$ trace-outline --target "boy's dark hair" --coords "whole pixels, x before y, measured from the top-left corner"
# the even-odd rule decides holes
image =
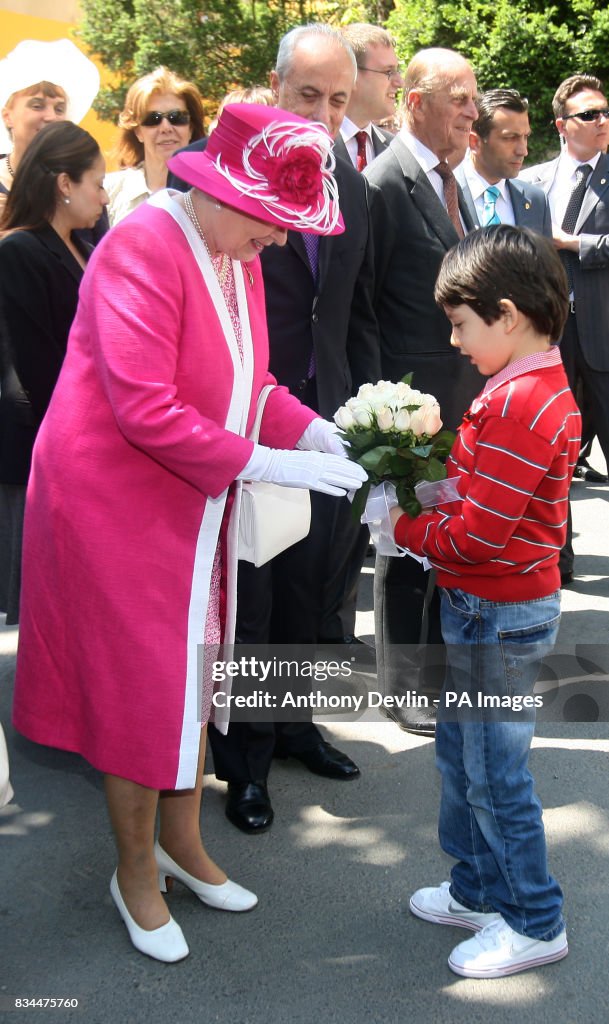
[[[502,224],[474,230],[449,251],[444,258],[435,287],[435,301],[442,306],[455,307],[465,303],[490,326],[502,316],[501,299],[510,299],[519,311],[528,317],[539,334],[549,337],[553,344],[560,340],[568,312],[568,287],[566,274],[555,250],[548,239],[528,229]]]
[[[483,140],[487,139],[493,126],[494,113],[499,109],[505,109],[518,113],[528,113],[528,100],[520,95],[517,90],[504,88],[495,88],[482,93],[476,100],[478,116],[471,129]]]

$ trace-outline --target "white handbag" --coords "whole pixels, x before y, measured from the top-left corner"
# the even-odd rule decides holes
[[[242,488],[239,527],[238,558],[252,563],[258,568],[289,547],[306,537],[309,533],[311,517],[310,497],[308,489],[287,487],[263,481],[243,481]],[[255,421],[250,436],[251,440],[258,442],[261,421],[266,401],[273,387],[267,385],[259,394]]]

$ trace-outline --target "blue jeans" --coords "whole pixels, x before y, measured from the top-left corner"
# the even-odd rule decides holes
[[[533,938],[550,940],[563,929],[561,888],[548,871],[542,808],[527,764],[535,726],[534,711],[485,713],[470,709],[467,699],[447,706],[450,693],[466,694],[475,709],[479,695],[495,694],[495,699],[531,696],[542,659],[555,644],[560,618],[560,593],[527,602],[497,602],[485,600],[459,590],[442,590],[442,630],[447,649],[447,671],[436,733],[436,760],[443,779],[438,834],[443,850],[458,860],[452,870],[451,893],[463,905],[482,912],[498,911],[515,931]]]

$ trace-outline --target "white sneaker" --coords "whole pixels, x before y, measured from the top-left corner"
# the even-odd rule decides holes
[[[548,941],[531,938],[516,932],[501,918],[482,929],[478,934],[455,947],[449,957],[448,964],[452,971],[462,976],[474,978],[489,978],[502,977],[559,960],[565,957],[568,952],[566,933],[564,929],[553,939]]]
[[[471,910],[464,906],[450,895],[450,882],[446,881],[437,887],[428,887],[417,890],[411,898],[409,904],[411,912],[420,918],[434,923],[464,928],[476,932],[482,929],[489,924],[503,918],[497,913],[485,913]]]

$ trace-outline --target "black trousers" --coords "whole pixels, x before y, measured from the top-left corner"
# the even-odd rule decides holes
[[[378,689],[386,695],[398,695],[413,689],[432,700],[440,695],[444,680],[445,663],[440,618],[440,598],[433,571],[425,571],[419,562],[407,556],[403,558],[376,556],[374,599]]]
[[[590,441],[596,432],[609,470],[609,372],[596,371],[589,366],[583,353],[577,326],[576,314],[570,311],[560,344],[561,355],[569,384],[575,396],[585,395],[585,407],[579,409],[582,413],[582,434],[587,433],[587,438],[582,436],[582,442]],[[571,505],[569,502],[567,536],[559,557],[559,568],[562,575],[572,572],[574,567],[574,555],[572,539],[572,518]],[[592,423],[595,429],[592,434]]]
[[[238,574],[236,643],[314,645],[318,640],[324,588],[333,544],[343,539],[344,533],[359,534],[359,526],[353,519],[347,500],[311,492],[311,530],[307,538],[283,552],[275,559],[257,569],[249,563],[239,562]],[[268,775],[273,756],[301,752],[315,748],[323,737],[310,719],[306,721],[275,722],[232,722],[225,737],[211,724],[208,731],[217,778],[230,782],[265,781]]]

